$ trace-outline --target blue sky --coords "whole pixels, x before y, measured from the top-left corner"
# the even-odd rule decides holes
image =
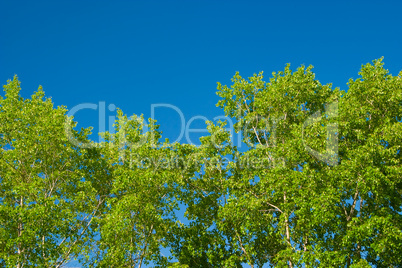
[[[51,96],[56,105],[65,105],[70,109],[79,104],[104,102],[107,108],[111,104],[121,108],[124,113],[151,115],[151,104],[166,103],[176,106],[183,112],[186,122],[195,115],[201,115],[211,120],[224,112],[214,106],[219,98],[215,95],[217,81],[230,85],[230,79],[238,70],[244,78],[263,70],[267,81],[273,71],[282,70],[287,62],[295,69],[302,64],[313,65],[318,79],[323,83],[332,82],[334,86],[344,89],[349,78],[356,78],[361,65],[383,56],[387,68],[395,75],[402,69],[402,15],[402,1],[392,1],[373,2],[367,1],[318,1],[314,2],[304,1],[117,1],[16,1],[2,0],[0,4],[1,19],[0,28],[0,80],[3,85],[16,73],[22,82],[22,96],[27,97],[42,84],[47,96]],[[180,120],[178,113],[168,108],[156,108],[155,115],[165,136],[173,141],[179,136]],[[94,126],[98,132],[98,111],[87,109],[75,113],[80,126]],[[192,128],[205,127],[201,119],[193,120]],[[105,112],[106,118],[115,114],[106,108]]]
[[[211,120],[224,113],[217,107],[216,82],[230,85],[230,79],[238,70],[244,78],[263,70],[267,81],[272,72],[282,70],[288,62],[295,69],[302,64],[314,66],[317,79],[324,84],[329,83],[346,90],[348,78],[356,78],[361,65],[383,56],[386,66],[394,76],[402,69],[402,1],[394,1],[257,1],[76,1],[21,1],[1,0],[0,5],[0,83],[4,84],[17,73],[22,83],[22,95],[27,98],[41,85],[56,105],[65,105],[70,109],[84,103],[96,104],[105,103],[105,118],[115,114],[106,107],[113,105],[121,108],[125,114],[142,114],[146,117],[150,117],[152,104],[165,103],[175,106],[183,112],[186,122],[198,114]],[[165,136],[175,141],[180,131],[180,118],[177,112],[167,108],[157,108],[154,113]],[[99,130],[98,110],[85,109],[75,115],[80,127],[94,126],[95,133]],[[192,127],[204,127],[202,120],[194,120]]]

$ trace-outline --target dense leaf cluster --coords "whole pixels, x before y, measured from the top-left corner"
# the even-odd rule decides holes
[[[208,123],[209,135],[202,137],[200,146],[161,141],[161,134],[154,120],[144,125],[142,116],[127,117],[119,109],[114,132],[101,133],[105,141],[97,144],[89,140],[90,129],[74,130],[76,123],[67,117],[67,107],[54,107],[50,99],[45,97],[41,88],[28,99],[20,97],[20,82],[16,76],[4,86],[5,97],[0,97],[0,267],[62,267],[75,258],[86,267],[142,267],[148,265],[160,267],[242,267],[243,263],[255,267],[402,267],[402,123],[402,72],[397,76],[389,75],[381,60],[362,66],[359,79],[349,81],[346,93],[317,81],[311,67],[301,67],[293,72],[288,65],[265,82],[261,73],[244,80],[237,72],[230,87],[218,83],[219,105],[241,135],[248,150],[241,150],[232,143],[226,122]],[[184,218],[176,216],[185,209]],[[171,255],[165,256],[166,249],[170,249]]]

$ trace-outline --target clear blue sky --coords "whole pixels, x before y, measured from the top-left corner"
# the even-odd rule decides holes
[[[149,118],[152,104],[165,103],[177,106],[184,114],[187,120],[196,115],[201,115],[211,119],[224,113],[214,106],[218,100],[216,94],[216,82],[228,83],[237,70],[244,78],[264,70],[267,80],[273,71],[282,70],[286,63],[291,63],[294,69],[302,64],[314,66],[317,77],[323,84],[332,82],[335,87],[346,89],[348,78],[357,78],[360,65],[384,56],[386,66],[394,76],[402,69],[402,1],[394,1],[270,1],[94,1],[36,1],[0,0],[0,83],[4,84],[16,73],[22,82],[23,96],[27,97],[42,84],[47,96],[51,96],[56,105],[65,105],[70,109],[81,103],[98,103],[103,100],[106,105],[114,104],[128,114],[143,114]],[[156,110],[156,116],[166,137],[174,140],[179,134],[180,122],[178,113],[165,108]],[[84,110],[76,114],[80,126],[98,126],[98,111]],[[192,127],[204,127],[199,119]],[[115,114],[106,109],[106,117]]]
[[[0,81],[2,85],[16,73],[22,82],[23,96],[28,97],[40,84],[57,105],[66,105],[69,109],[81,103],[98,103],[103,100],[106,105],[113,104],[122,109],[124,113],[150,116],[151,104],[168,103],[176,106],[183,111],[187,122],[192,116],[201,115],[211,119],[223,112],[214,106],[218,99],[216,95],[216,82],[230,83],[230,78],[238,71],[246,77],[264,70],[267,79],[273,71],[282,70],[286,63],[291,63],[295,70],[300,64],[313,65],[318,79],[323,83],[331,83],[345,90],[348,78],[356,78],[360,66],[384,55],[386,66],[395,76],[402,68],[402,1],[384,1],[375,3],[368,1],[274,1],[135,1],[20,1],[1,0],[0,5]],[[165,136],[173,140],[178,137],[180,125],[179,115],[171,109],[161,108],[154,110]],[[98,126],[98,112],[87,109],[77,113],[78,126]],[[200,120],[195,120],[191,127],[205,126]],[[106,117],[115,114],[106,109]]]

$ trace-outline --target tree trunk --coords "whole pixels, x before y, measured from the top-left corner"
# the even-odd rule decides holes
[[[18,257],[17,268],[21,268],[22,266],[21,256],[23,251],[21,247],[22,247],[21,242],[18,243],[17,251]],[[17,233],[18,237],[21,237],[22,233],[23,224],[22,223],[22,219],[20,216],[18,224],[18,228]],[[23,198],[21,195],[20,200],[20,204],[19,204],[22,209],[23,205]]]
[[[289,245],[290,246],[291,246],[290,235],[289,225],[288,216],[285,212],[284,214],[285,218],[285,225],[286,239]],[[291,258],[289,257],[288,263],[290,268],[293,268],[293,266]],[[284,192],[284,202],[286,205],[286,192]]]

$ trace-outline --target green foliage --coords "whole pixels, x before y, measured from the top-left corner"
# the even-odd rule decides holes
[[[100,202],[98,191],[92,184],[92,178],[86,165],[88,152],[81,150],[71,145],[64,133],[65,107],[54,108],[50,99],[45,99],[41,88],[28,99],[24,100],[20,95],[20,84],[16,76],[4,86],[5,98],[0,98],[0,205],[0,263],[8,267],[25,267],[29,266],[54,267],[59,267],[69,259],[78,256],[88,244],[93,234],[91,230],[93,217],[98,213]],[[80,132],[74,132],[77,138],[85,140],[90,131],[85,129]]]
[[[210,137],[204,137],[202,147],[210,159],[228,156],[229,162],[225,167],[205,167],[204,172],[193,177],[192,185],[182,186],[192,192],[193,199],[188,201],[187,217],[195,222],[182,228],[184,240],[176,250],[180,260],[187,264],[189,259],[204,256],[210,265],[221,267],[235,267],[242,263],[247,263],[253,267],[261,267],[265,264],[277,267],[315,266],[330,267],[397,267],[402,263],[401,186],[401,137],[402,93],[401,74],[396,77],[390,75],[383,67],[382,60],[362,66],[359,79],[349,81],[349,91],[331,90],[331,85],[321,85],[314,77],[311,67],[300,67],[293,73],[288,65],[283,72],[274,73],[269,83],[264,83],[262,73],[245,80],[237,72],[230,87],[218,84],[218,94],[221,98],[217,105],[236,122],[235,129],[242,132],[243,140],[249,147],[246,151],[240,152],[230,144],[229,136],[216,143],[220,149],[211,150],[210,139],[223,131],[218,127],[212,127]],[[260,159],[269,159],[268,164],[262,163]]]
[[[20,97],[20,84],[16,76],[4,88],[5,94],[0,101],[0,267],[59,267],[76,257],[85,267],[140,267],[147,265],[162,267],[242,267],[243,263],[255,267],[269,266],[278,267],[402,267],[402,176],[401,158],[402,128],[402,72],[397,76],[390,75],[380,59],[362,66],[358,79],[348,81],[349,90],[344,92],[316,80],[311,66],[292,71],[288,65],[265,82],[262,72],[246,79],[236,73],[230,86],[218,84],[219,105],[234,124],[234,129],[242,135],[246,150],[237,148],[232,142],[227,122],[206,122],[209,135],[202,137],[200,146],[159,141],[162,136],[155,121],[150,119],[146,125],[142,116],[128,117],[118,110],[114,133],[101,133],[106,142],[94,143],[88,140],[90,129],[74,130],[76,124],[66,116],[66,107],[54,108],[50,99],[45,98],[41,87],[29,100]],[[184,206],[186,223],[180,222],[176,212]],[[161,249],[168,247],[173,256],[163,256]],[[69,123],[73,130],[66,133]],[[71,143],[72,138],[80,142]]]

